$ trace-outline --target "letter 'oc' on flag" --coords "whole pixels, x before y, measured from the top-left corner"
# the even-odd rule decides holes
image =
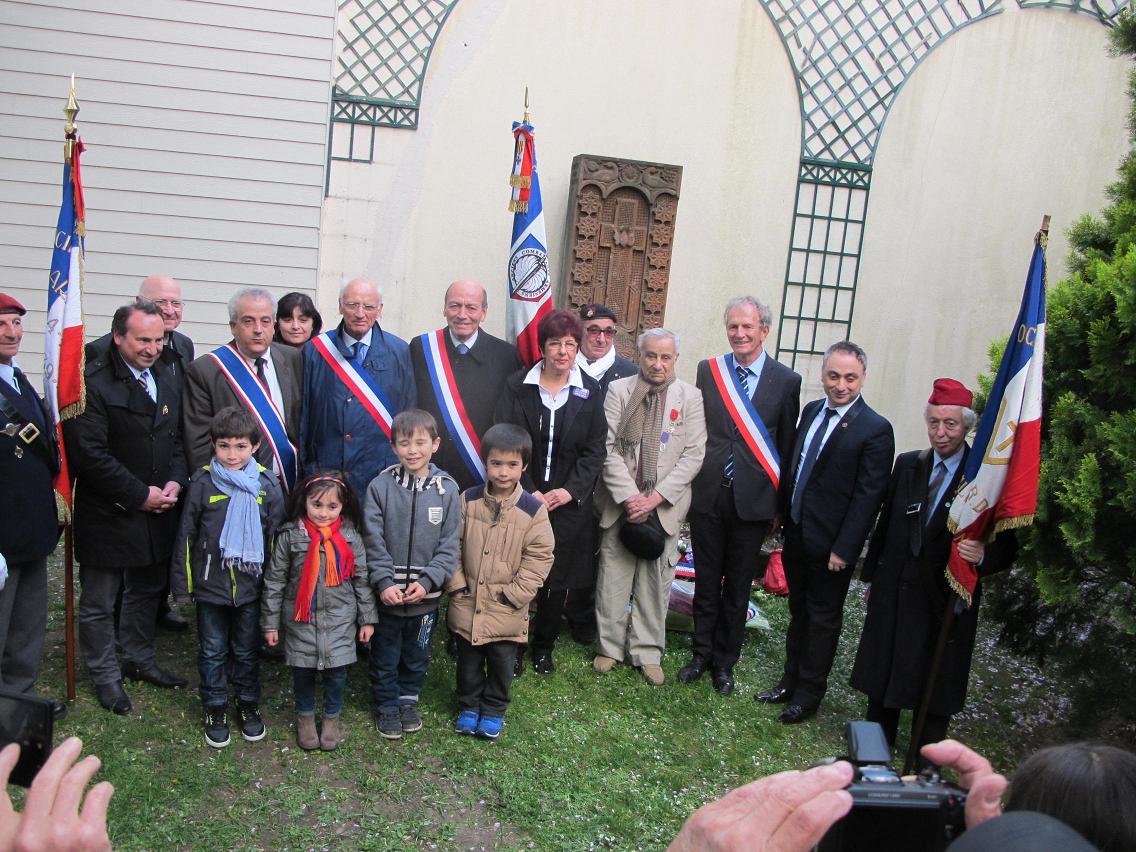
[[[1046,234],[1042,231],[1038,236],[1030,264],[1021,306],[975,437],[972,451],[968,456],[960,488],[951,505],[948,526],[955,535],[947,568],[947,580],[967,605],[971,604],[978,579],[976,567],[958,555],[959,539],[989,540],[1002,530],[1031,525],[1036,511],[1040,465],[1040,436],[1045,335]]]

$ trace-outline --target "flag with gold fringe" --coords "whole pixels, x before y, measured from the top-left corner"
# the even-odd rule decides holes
[[[551,278],[546,247],[547,243],[533,135],[534,130],[526,112],[523,121],[512,124],[515,142],[513,168],[510,180],[512,191],[509,208],[514,214],[510,255],[508,266],[507,333],[510,340],[514,341],[525,364],[532,365],[541,358],[537,335],[538,323],[552,310]]]
[[[969,607],[977,582],[977,567],[960,556],[957,545],[960,539],[989,540],[1002,530],[1031,525],[1036,511],[1039,479],[1043,365],[1045,342],[1045,304],[1047,231],[1043,228],[1036,237],[1022,302],[964,469],[959,490],[951,505],[948,526],[955,535],[947,568],[947,581]]]

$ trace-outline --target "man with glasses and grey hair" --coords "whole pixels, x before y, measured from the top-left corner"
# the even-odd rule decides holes
[[[764,538],[779,525],[781,510],[778,490],[782,471],[787,469],[800,405],[801,376],[767,355],[763,348],[773,318],[769,306],[750,295],[730,299],[723,314],[730,353],[698,363],[697,382],[705,404],[708,434],[706,460],[694,486],[696,509],[691,512],[692,544],[695,564],[694,625],[691,660],[677,674],[682,683],[692,683],[710,668],[714,689],[725,696],[734,692],[734,667],[740,656],[745,633],[746,612]]]
[[[696,387],[675,378],[675,366],[679,356],[679,339],[674,333],[661,327],[644,331],[639,338],[640,367],[637,376],[619,379],[611,383],[604,403],[608,426],[607,453],[596,495],[602,533],[599,570],[596,588],[597,652],[592,665],[597,672],[607,673],[627,655],[651,685],[661,685],[665,678],[660,664],[665,648],[665,628],[679,527],[691,503],[691,483],[702,465],[707,440],[702,396]]]
[[[401,411],[415,407],[417,398],[408,342],[379,327],[383,307],[382,292],[375,282],[359,276],[341,287],[338,304],[342,319],[338,326],[312,338],[303,348],[305,409],[301,430],[305,469],[335,469],[345,471],[355,494],[363,495],[373,476],[398,461],[389,440],[391,420]]]
[[[228,310],[233,340],[193,361],[186,372],[183,394],[183,408],[186,452],[192,472],[208,463],[214,453],[209,425],[215,414],[226,407],[239,406],[251,412],[260,426],[262,439],[255,455],[259,463],[277,473],[286,492],[293,486],[300,471],[298,450],[303,397],[302,361],[299,352],[290,346],[273,342],[276,301],[271,293],[261,288],[249,287],[237,291],[229,300]]]

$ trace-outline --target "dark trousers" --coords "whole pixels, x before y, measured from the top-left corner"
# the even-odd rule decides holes
[[[199,647],[198,666],[200,680],[199,693],[204,706],[220,706],[228,703],[228,680],[232,683],[238,702],[257,704],[260,698],[259,669],[259,600],[235,607],[199,602],[196,607]]]
[[[790,623],[786,639],[786,660],[782,684],[792,691],[790,702],[808,709],[818,707],[826,692],[828,675],[833,665],[844,614],[844,603],[854,568],[851,564],[839,572],[828,571],[828,558],[812,559],[807,556],[798,530],[790,526],[787,530],[783,558],[789,590]]]
[[[46,557],[8,565],[8,579],[0,594],[0,686],[21,693],[33,693],[35,682],[40,672],[47,620],[47,578]],[[11,482],[5,487],[15,487]]]
[[[866,714],[866,720],[879,723],[890,746],[894,747],[898,730],[898,726],[901,710],[897,708],[889,708],[874,699],[869,698]],[[950,715],[940,715],[928,713],[925,720],[919,743],[920,748],[925,744],[938,742],[946,738],[950,719]],[[913,710],[912,725],[914,726],[915,714]]]
[[[459,706],[463,710],[472,710],[488,716],[503,716],[509,704],[518,642],[500,641],[475,646],[461,636],[457,636],[458,648],[457,671],[457,689]]]
[[[695,587],[693,603],[694,632],[692,642],[692,652],[707,661],[712,668],[732,668],[738,661],[744,639],[747,608],[761,553],[761,547],[769,527],[769,521],[744,521],[737,514],[733,488],[720,487],[710,511],[690,512],[691,536],[695,567]]]
[[[416,704],[425,678],[430,657],[430,642],[439,615],[435,610],[422,615],[408,617],[381,611],[370,643],[369,662],[374,706],[378,709],[393,709],[404,703]]]
[[[534,657],[542,653],[550,653],[559,634],[568,594],[567,589],[553,589],[543,586],[535,597],[537,608],[531,622],[530,641]]]
[[[322,670],[322,677],[324,692],[324,718],[338,718],[341,712],[347,675],[347,666],[339,666]],[[317,669],[304,667],[292,667],[294,692],[297,714],[303,716],[314,715],[316,704],[316,687]]]
[[[118,628],[118,639],[124,661],[145,669],[153,667],[155,658],[154,640],[158,605],[166,580],[169,565],[164,562],[155,565],[135,566],[110,566],[80,565],[79,640],[85,663],[94,684],[103,685],[120,681],[122,676],[116,657],[114,609],[118,592],[122,589],[122,602]]]
[[[599,557],[598,551],[600,536],[598,519],[593,519],[590,546],[592,554],[590,579],[587,585],[569,590],[564,608],[564,617],[574,635],[594,635],[596,631],[596,611],[595,594]]]

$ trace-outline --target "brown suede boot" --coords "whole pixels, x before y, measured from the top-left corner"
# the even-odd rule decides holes
[[[329,752],[335,750],[345,739],[345,733],[340,722],[340,718],[324,718],[319,740],[319,745],[322,751]]]
[[[296,723],[297,738],[297,742],[300,747],[305,750],[314,750],[320,747],[320,740],[317,732],[314,715],[298,715]]]

